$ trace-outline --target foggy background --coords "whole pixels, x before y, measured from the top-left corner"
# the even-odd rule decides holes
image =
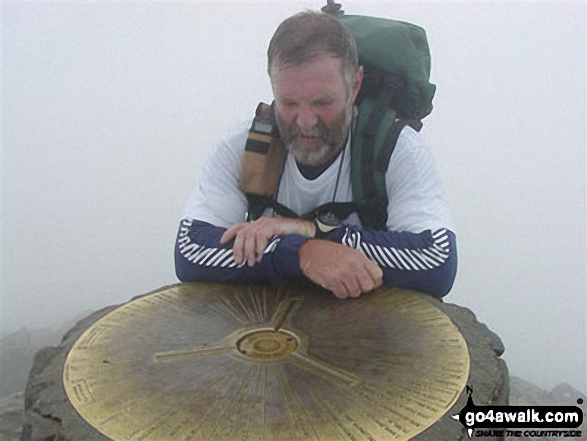
[[[2,2],[1,43],[1,237],[0,335],[22,328],[58,327],[75,316],[174,283],[173,246],[180,215],[203,162],[220,132],[235,121],[251,118],[258,102],[272,100],[265,68],[265,54],[271,34],[283,19],[305,8],[320,9],[326,1],[216,2]],[[562,381],[587,391],[586,354],[585,143],[585,6],[582,1],[520,2],[426,2],[342,0],[346,13],[382,16],[416,23],[426,28],[432,53],[432,82],[438,86],[432,115],[425,119],[422,134],[432,150],[445,184],[457,228],[459,267],[456,283],[446,301],[466,306],[503,339],[510,372],[548,389]]]

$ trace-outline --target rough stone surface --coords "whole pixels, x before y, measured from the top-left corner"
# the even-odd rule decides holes
[[[0,398],[0,440],[7,441],[16,441],[21,439],[21,435],[23,423],[24,407],[24,401],[23,392],[18,392],[13,394]]]
[[[47,328],[33,330],[21,329],[4,336],[0,340],[0,397],[5,397],[23,390],[26,384],[27,379],[26,375],[22,375],[22,366],[30,367],[35,353],[41,348],[58,344],[62,336],[66,329],[62,329],[58,331]]]
[[[68,440],[106,440],[107,438],[97,432],[80,417],[68,401],[62,382],[63,365],[70,349],[83,332],[95,322],[118,306],[112,306],[94,313],[79,322],[66,334],[58,347],[49,347],[37,352],[25,391],[25,413],[22,439],[26,441],[31,440],[63,441]],[[471,361],[471,367],[468,385],[473,387],[475,405],[494,404],[507,404],[509,392],[509,377],[506,364],[500,357],[505,349],[499,337],[478,321],[470,310],[456,305],[441,302],[428,296],[421,296],[431,302],[449,316],[462,333],[468,344]],[[453,407],[436,423],[414,438],[419,441],[455,441],[468,439],[463,427],[460,423],[450,418],[465,406],[468,396],[463,392]]]
[[[96,312],[81,320],[69,331],[65,334],[61,343],[58,347],[47,347],[36,353],[25,391],[25,412],[22,436],[22,440],[47,441],[107,440],[107,438],[98,433],[79,416],[68,400],[62,382],[63,367],[69,350],[86,329],[117,306],[111,306]]]

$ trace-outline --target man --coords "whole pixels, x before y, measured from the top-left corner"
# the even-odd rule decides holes
[[[246,198],[237,185],[250,121],[228,132],[221,140],[203,169],[199,185],[189,201],[180,225],[175,252],[177,276],[181,281],[225,281],[242,282],[271,279],[296,278],[308,279],[340,298],[357,297],[384,284],[422,291],[438,297],[446,295],[452,286],[456,271],[456,246],[450,217],[439,180],[430,155],[417,133],[409,127],[402,129],[386,175],[388,210],[387,231],[377,231],[361,227],[359,218],[354,214],[343,220],[339,226],[317,239],[316,223],[307,220],[278,217],[269,209],[255,222],[243,222],[248,208]],[[275,199],[301,216],[324,203],[353,201],[350,174],[350,142],[354,100],[359,94],[364,70],[359,66],[355,42],[347,28],[336,19],[322,13],[304,12],[285,20],[278,28],[271,41],[268,51],[268,71],[274,95],[276,115],[280,136],[288,151]]]

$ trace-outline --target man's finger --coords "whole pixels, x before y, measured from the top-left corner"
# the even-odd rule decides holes
[[[258,235],[256,239],[256,262],[259,262],[262,258],[266,247],[268,242],[268,238],[264,235]]]
[[[244,259],[244,249],[243,236],[237,234],[233,245],[233,251],[236,264],[238,265],[242,264],[242,263]]]
[[[358,282],[360,286],[361,293],[366,293],[372,291],[376,286],[376,284],[371,275],[367,272],[365,272],[365,274],[361,277],[359,277]]]
[[[333,293],[337,298],[342,299],[346,299],[349,295],[347,290],[343,283],[337,283],[335,287],[332,290]]]
[[[355,298],[359,297],[362,293],[359,282],[355,280],[355,276],[353,275],[354,276],[345,281],[343,281],[343,284],[346,288],[348,294],[350,298]]]
[[[379,266],[372,261],[368,260],[365,265],[365,268],[367,272],[371,277],[374,283],[374,289],[382,285],[383,281],[383,272]]]
[[[220,239],[220,244],[222,245],[228,242],[234,238],[240,229],[242,229],[243,225],[247,225],[245,224],[240,223],[232,226],[226,230],[223,234]]]
[[[256,235],[249,231],[244,240],[243,247],[244,252],[244,256],[246,260],[249,267],[253,267],[256,262]]]
[[[344,292],[332,291],[332,292],[335,296],[336,297],[341,300],[346,299],[346,292]]]

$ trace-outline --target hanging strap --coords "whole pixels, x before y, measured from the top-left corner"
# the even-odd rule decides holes
[[[274,204],[282,205],[275,202],[270,204],[276,192],[286,155],[286,149],[279,140],[272,115],[272,106],[260,102],[257,108],[255,117],[249,131],[241,164],[241,171],[239,179],[239,187],[247,197],[249,204],[249,210],[247,214],[247,220],[254,220],[259,218],[268,207],[274,208],[279,214],[288,212],[295,214],[286,207],[280,208]]]

